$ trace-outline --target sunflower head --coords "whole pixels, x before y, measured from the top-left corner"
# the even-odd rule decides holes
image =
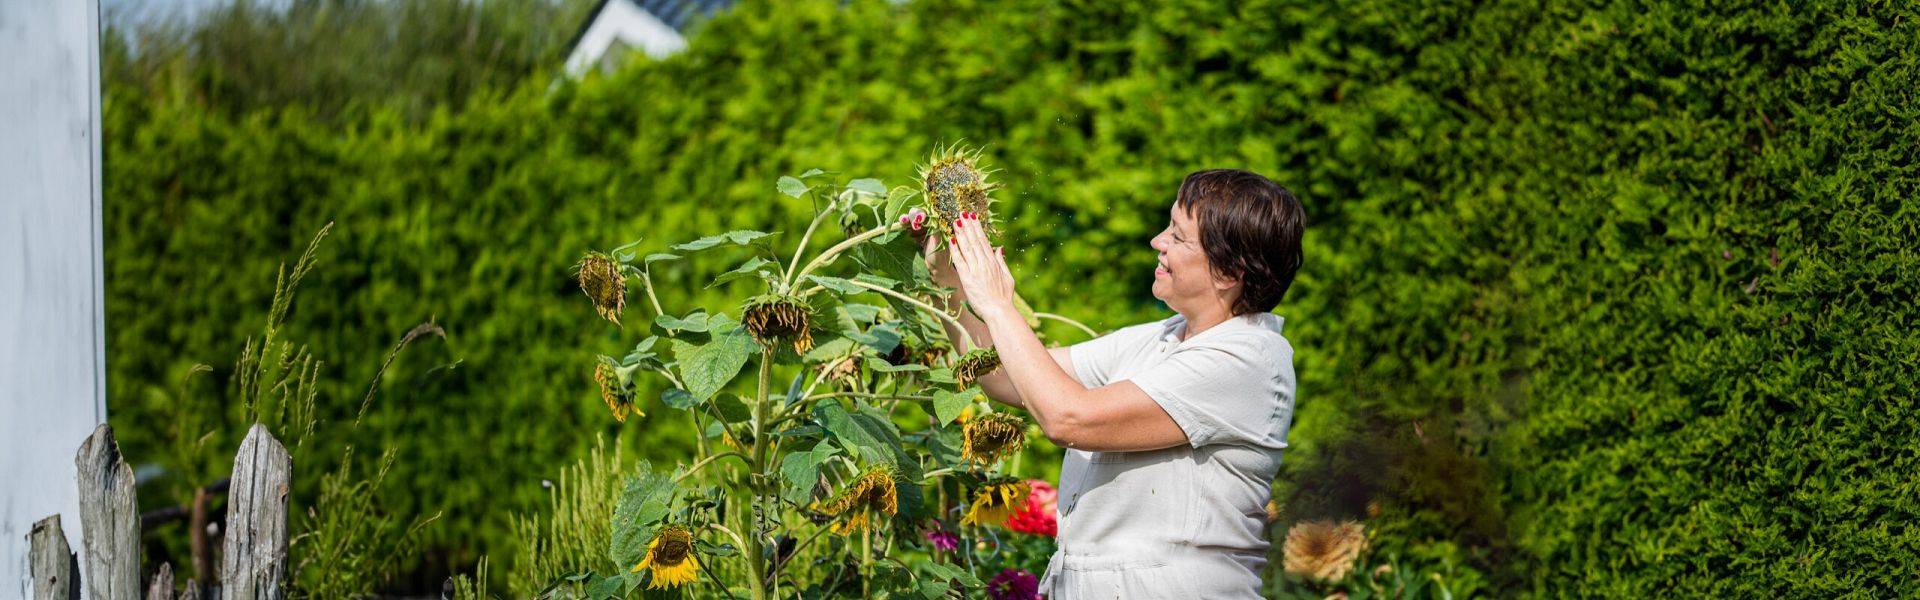
[[[983,224],[991,221],[989,193],[998,186],[988,182],[989,173],[978,166],[979,150],[951,146],[936,150],[919,172],[923,183],[926,210],[930,215],[938,232],[943,236],[950,235],[953,221],[959,219],[963,213],[980,213]]]
[[[662,589],[675,587],[695,581],[698,573],[699,565],[694,549],[692,533],[683,526],[672,524],[662,527],[649,543],[646,558],[632,568],[631,573],[650,569],[652,574],[649,589]]]
[[[963,458],[979,464],[990,464],[1019,452],[1024,445],[1025,439],[1026,422],[1019,417],[1008,413],[991,413],[968,420],[963,427]]]
[[[823,502],[816,502],[813,507],[816,511],[829,515],[846,517],[832,526],[834,533],[845,536],[858,528],[872,526],[872,515],[879,513],[893,515],[898,513],[897,477],[891,468],[885,465],[870,468],[838,495]]]
[[[1307,521],[1295,524],[1289,531],[1284,544],[1284,565],[1286,572],[1319,581],[1337,581],[1345,578],[1368,545],[1363,524],[1356,522]]]
[[[770,347],[785,342],[790,342],[795,352],[803,353],[811,349],[813,344],[810,332],[811,307],[797,297],[781,294],[764,294],[749,299],[742,307],[742,322],[753,337],[762,344]]]
[[[1025,481],[1015,478],[1003,477],[989,480],[973,490],[968,511],[961,521],[965,524],[974,525],[1003,524],[1012,516],[1024,509],[1026,500],[1031,488]]]
[[[625,298],[625,278],[618,263],[603,253],[589,252],[577,266],[579,284],[583,292],[591,299],[598,314],[616,325],[620,324],[619,317],[624,308]]]
[[[645,415],[636,408],[635,400],[637,392],[630,380],[622,375],[619,367],[609,359],[602,357],[596,364],[592,378],[598,383],[601,396],[618,422],[624,422],[629,414]]]
[[[952,369],[954,377],[958,384],[962,388],[970,387],[974,382],[998,369],[1000,365],[1000,358],[994,348],[975,348],[960,356],[956,361]]]

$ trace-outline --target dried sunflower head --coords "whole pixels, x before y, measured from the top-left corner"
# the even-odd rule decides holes
[[[693,534],[681,525],[666,525],[658,531],[648,545],[646,557],[630,570],[635,573],[651,569],[652,576],[648,589],[662,589],[675,587],[698,580],[699,564],[695,552]]]
[[[644,412],[637,409],[635,402],[637,391],[629,378],[622,375],[620,367],[610,359],[603,357],[596,363],[592,378],[599,384],[601,396],[618,422],[624,422],[629,414],[635,414],[644,417]]]
[[[876,514],[895,515],[898,510],[897,478],[889,466],[878,466],[869,469],[838,495],[823,502],[815,502],[813,509],[828,515],[846,517],[832,526],[833,533],[846,535],[859,528],[873,525]]]
[[[626,283],[619,264],[607,255],[597,252],[589,252],[577,266],[578,283],[582,290],[593,302],[596,312],[604,318],[618,325],[620,315],[624,308]]]
[[[962,517],[962,523],[972,525],[1003,524],[1013,515],[1024,509],[1027,497],[1031,490],[1030,486],[1024,481],[1017,478],[1003,477],[992,479],[973,490],[967,513]]]
[[[1284,569],[1289,573],[1320,581],[1337,581],[1345,578],[1368,545],[1363,524],[1356,522],[1307,521],[1295,524],[1289,531],[1284,544]]]
[[[819,368],[821,372],[826,378],[836,381],[849,384],[859,380],[862,370],[862,357],[856,355],[841,358],[837,360],[822,364]]]
[[[990,173],[978,167],[979,150],[950,146],[936,150],[920,170],[925,200],[925,207],[941,237],[951,235],[953,222],[966,213],[979,213],[981,222],[988,225],[987,232],[992,233],[989,193],[998,186],[987,181]]]
[[[1000,358],[994,348],[976,348],[960,356],[956,361],[953,367],[953,374],[958,384],[962,388],[969,387],[980,378],[992,373],[1000,367]]]
[[[780,294],[763,294],[749,299],[742,307],[742,322],[753,337],[762,344],[770,347],[783,342],[790,342],[795,352],[804,353],[813,347],[810,331],[811,325],[811,307],[798,297]]]
[[[968,420],[963,427],[963,458],[979,464],[990,464],[1019,452],[1024,447],[1026,428],[1025,420],[1009,413],[991,413]]]

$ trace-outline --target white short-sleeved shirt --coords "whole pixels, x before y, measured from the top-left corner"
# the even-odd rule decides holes
[[[1188,437],[1189,443],[1161,450],[1137,452],[1090,452],[1067,449],[1060,490],[1058,547],[1041,588],[1053,600],[1092,598],[1257,598],[1269,543],[1263,534],[1268,503],[1292,416],[1295,383],[1290,343],[1281,335],[1282,318],[1266,312],[1233,317],[1182,342],[1186,322],[1182,316],[1131,326],[1069,348],[1076,378],[1090,389],[1130,380],[1165,410]]]

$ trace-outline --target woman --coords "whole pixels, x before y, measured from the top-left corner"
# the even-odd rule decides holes
[[[1067,450],[1060,489],[1058,546],[1041,588],[1051,600],[1094,598],[1257,598],[1266,561],[1265,510],[1291,419],[1294,388],[1291,346],[1281,334],[1282,319],[1272,313],[1301,264],[1302,206],[1290,192],[1259,174],[1236,170],[1207,170],[1184,178],[1170,212],[1171,224],[1150,243],[1159,255],[1151,292],[1177,314],[1163,320],[1134,325],[1071,347],[1047,349],[1014,307],[1014,282],[999,248],[991,248],[974,214],[961,217],[946,251],[927,244],[927,261],[938,283],[959,289],[948,303],[968,302],[973,311],[962,319],[972,338],[998,350],[1004,367],[980,381],[990,399],[1025,408],[1049,438]]]

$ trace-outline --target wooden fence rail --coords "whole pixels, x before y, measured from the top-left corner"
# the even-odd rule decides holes
[[[77,558],[68,545],[58,514],[35,523],[29,535],[33,600],[79,600],[83,591],[89,600],[153,600],[215,598],[248,600],[284,598],[288,548],[287,505],[292,466],[288,450],[261,425],[255,424],[241,443],[227,488],[229,495],[218,578],[214,579],[209,559],[204,561],[206,489],[199,490],[193,509],[192,534],[197,564],[183,591],[176,589],[172,564],[161,564],[147,586],[141,586],[140,536],[143,516],[138,512],[133,473],[122,457],[110,426],[101,424],[81,446],[75,457],[80,501],[82,551]],[[80,565],[85,564],[85,582],[81,582]]]

